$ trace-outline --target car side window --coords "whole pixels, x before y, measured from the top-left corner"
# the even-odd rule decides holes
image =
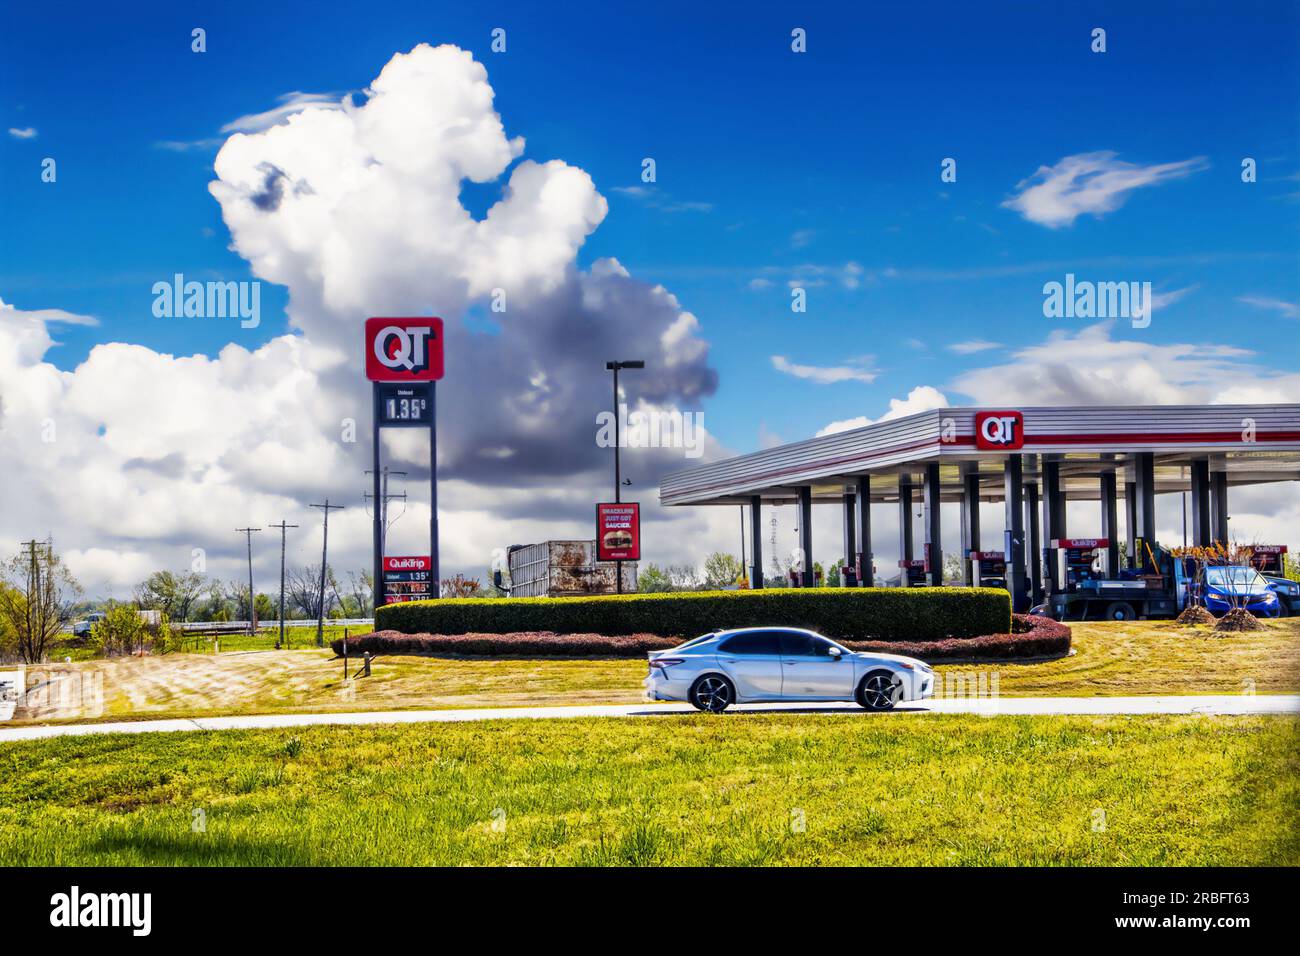
[[[813,652],[810,639],[805,634],[781,633],[781,647],[783,656],[811,656]]]
[[[742,655],[778,655],[780,651],[776,635],[770,632],[752,632],[732,636],[719,646],[719,650],[728,653]]]
[[[781,633],[782,654],[786,656],[815,657],[815,656],[824,657],[829,656],[830,642],[809,635],[793,633]]]

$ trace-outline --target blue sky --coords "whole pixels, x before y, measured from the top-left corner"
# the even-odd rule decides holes
[[[33,504],[0,516],[0,537],[57,536],[84,581],[120,594],[156,567],[181,568],[202,547],[219,577],[242,574],[243,544],[229,529],[286,519],[302,526],[289,548],[301,563],[319,552],[314,500],[349,500],[329,532],[341,568],[367,563],[371,537],[359,491],[369,451],[339,433],[340,418],[369,419],[361,371],[326,361],[381,300],[448,316],[449,373],[439,392],[444,568],[480,575],[494,546],[588,534],[592,500],[607,493],[608,452],[591,439],[608,391],[605,358],[648,358],[651,368],[623,377],[628,396],[703,412],[713,457],[940,404],[1300,402],[1300,292],[1300,7],[1293,3],[703,4],[310,4],[224,4],[13,5],[0,14],[0,457],[19,462],[2,495]],[[735,514],[657,506],[659,477],[700,460],[660,448],[623,458],[645,512],[647,561],[680,563],[735,544]],[[261,277],[261,324],[153,317],[153,286],[159,280],[254,279]],[[1089,282],[1149,282],[1158,302],[1150,325],[1045,316],[1043,287],[1070,274]],[[276,126],[251,119],[300,94],[361,100],[383,70],[391,87],[345,117],[343,140],[328,117]],[[395,531],[399,548],[423,549],[425,445],[389,451],[411,474],[411,512]],[[1300,534],[1294,494],[1243,493],[1241,525]],[[496,178],[461,184],[460,202],[479,221],[498,200],[517,229],[464,219],[448,171],[475,167]],[[483,64],[503,127],[466,90],[485,90],[472,61],[421,45],[454,44]],[[261,209],[264,168],[290,177],[296,197]],[[484,290],[513,282],[509,321],[489,323]],[[838,514],[817,516],[820,547],[836,549]],[[433,144],[409,176],[402,150],[413,141]],[[57,419],[59,442],[34,446],[30,430]],[[252,134],[224,150],[221,181],[212,168],[219,148],[240,125]],[[343,142],[356,150],[312,162],[321,142]],[[206,53],[191,52],[192,28],[206,30]],[[278,556],[263,548],[254,561],[273,574]],[[57,183],[41,182],[44,158],[57,161]],[[791,311],[791,287],[805,290],[806,312]],[[806,30],[807,52],[791,50],[792,29]],[[506,30],[506,52],[492,52],[493,29]],[[645,157],[655,160],[656,182],[640,181]],[[1256,162],[1256,182],[1242,182],[1242,159]],[[1094,28],[1105,29],[1106,52],[1092,52]],[[940,179],[946,158],[956,160],[956,181]],[[888,519],[877,551],[890,561]],[[598,261],[617,257],[631,281]],[[46,309],[95,319],[73,324]]]
[[[714,10],[698,4],[658,3],[639,8],[634,22],[608,5],[409,5],[312,4],[311,14],[267,4],[137,5],[131,14],[56,3],[8,7],[0,66],[4,128],[37,130],[32,138],[0,137],[0,204],[6,224],[0,295],[20,308],[60,308],[99,317],[100,326],[62,329],[52,361],[71,368],[97,340],[133,341],[164,351],[213,353],[231,337],[250,347],[285,330],[283,290],[264,288],[264,323],[254,332],[159,322],[149,312],[148,284],[171,273],[248,277],[207,191],[215,145],[176,152],[157,144],[215,139],[223,123],[268,108],[286,92],[340,93],[363,87],[392,54],[422,41],[459,43],[486,64],[508,135],[525,135],[530,159],[561,158],[590,172],[612,209],[579,257],[615,256],[638,277],[665,284],[702,322],[721,387],[706,405],[710,429],[733,449],[755,448],[759,425],[791,440],[834,418],[876,414],[920,383],[941,387],[966,368],[998,361],[1005,349],[954,355],[943,344],[978,339],[1010,346],[1039,342],[1053,325],[1041,315],[1041,284],[1072,270],[1082,278],[1151,280],[1157,290],[1193,289],[1148,330],[1116,330],[1154,342],[1249,342],[1297,332],[1295,316],[1239,301],[1243,296],[1297,302],[1298,210],[1297,12],[1291,4],[1142,4],[886,4],[854,7],[763,5]],[[1142,166],[1204,157],[1199,172],[1130,193],[1120,209],[1052,230],[1000,205],[1040,166],[1098,150]],[[857,359],[875,378],[821,386],[774,370],[771,355],[822,368]],[[808,313],[792,315],[787,281],[819,274],[826,285],[808,285]],[[646,155],[658,164],[652,198],[617,191],[637,184]],[[501,193],[498,183],[466,188],[466,205],[482,210]],[[39,182],[39,160],[48,155],[59,161],[57,190]],[[208,53],[191,54],[187,34],[197,24],[208,30]],[[1258,183],[1240,183],[1240,162],[1247,155],[1259,161]],[[808,30],[808,53],[789,50],[793,26]],[[490,30],[507,29],[507,52],[490,53]],[[1095,25],[1108,31],[1104,55],[1088,49]],[[939,181],[944,157],[957,159],[957,183]],[[849,262],[863,269],[857,289],[840,281]],[[1293,355],[1274,352],[1263,363],[1293,363]]]

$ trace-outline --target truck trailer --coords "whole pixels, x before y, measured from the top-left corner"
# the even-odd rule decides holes
[[[509,582],[497,582],[511,597],[556,597],[613,594],[617,593],[616,562],[597,562],[596,540],[558,540],[526,545],[515,545],[508,548],[507,557],[510,578]],[[637,585],[637,563],[624,561],[622,565],[623,593],[635,593]]]

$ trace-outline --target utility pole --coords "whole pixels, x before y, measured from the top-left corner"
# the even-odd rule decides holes
[[[248,551],[249,615],[248,622],[250,635],[255,634],[255,596],[253,588],[253,580],[251,556],[251,534],[263,529],[249,527],[241,529],[234,529],[239,533],[245,533]]]
[[[392,500],[406,500],[408,495],[404,492],[399,494],[390,494],[388,490],[389,476],[407,477],[407,472],[403,471],[391,470],[388,466],[384,466],[381,472],[381,490],[378,504],[381,535],[380,534],[381,554],[386,550],[386,534],[392,524],[388,521],[388,503]],[[367,501],[372,500],[374,496],[368,492],[363,492],[363,499]],[[372,474],[368,469],[365,474]]]
[[[323,623],[325,611],[325,587],[327,563],[328,515],[331,510],[343,510],[344,506],[331,505],[327,497],[323,504],[309,504],[310,507],[323,509],[324,518],[322,559],[318,612],[317,647],[323,647]]]
[[[286,524],[283,520],[279,525],[269,525],[273,528],[278,528],[282,531],[281,565],[279,601],[279,637],[275,648],[287,647],[285,632],[285,560],[286,532],[287,528],[298,528],[299,526]]]

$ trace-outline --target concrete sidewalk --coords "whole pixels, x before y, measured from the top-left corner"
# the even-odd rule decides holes
[[[0,728],[0,743],[63,736],[95,734],[290,728],[303,726],[431,723],[519,719],[548,719],[594,717],[662,717],[695,712],[689,705],[674,703],[646,703],[640,704],[438,710],[383,711],[360,713],[294,714],[219,717]],[[1111,715],[1196,714],[1209,715],[1300,714],[1300,695],[1190,695],[1178,696],[1108,697],[1077,698],[1053,697],[977,699],[945,699],[903,704],[890,713],[869,713],[853,705],[834,703],[736,705],[718,719],[750,713],[851,714],[878,719],[921,713],[961,713],[987,715]]]

